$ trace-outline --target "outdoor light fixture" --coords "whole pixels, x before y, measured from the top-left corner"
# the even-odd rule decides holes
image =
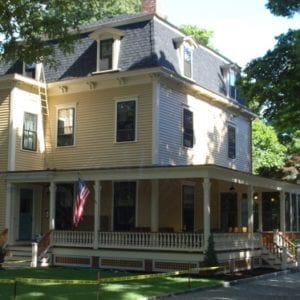
[[[259,194],[255,193],[253,198],[255,199],[253,200],[257,200],[258,199],[258,195]]]
[[[233,185],[231,185],[230,189],[229,187],[230,192],[233,192],[231,193],[235,192],[235,189]]]

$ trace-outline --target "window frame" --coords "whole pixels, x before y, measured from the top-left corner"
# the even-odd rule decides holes
[[[22,138],[22,150],[37,152],[38,136],[38,114],[30,112],[26,112],[26,110],[23,115],[23,121]],[[35,117],[35,121],[34,124],[35,130],[31,131],[32,130],[27,130],[29,134],[29,131],[34,137],[34,147],[32,148],[26,147],[25,144],[25,136],[30,137],[25,134],[25,127],[26,115],[30,115]]]
[[[228,158],[233,160],[236,159],[237,155],[237,131],[236,126],[232,124],[228,124],[227,127],[227,154]],[[234,137],[233,135],[234,141],[233,139],[234,144],[232,144],[232,137],[231,135],[234,131]]]
[[[196,192],[195,183],[193,182],[182,182],[181,187],[181,225],[182,231],[187,232],[194,232],[195,230],[195,206]],[[190,229],[186,228],[184,222],[185,224],[184,215],[184,194],[185,196],[184,189],[186,188],[192,188],[193,190],[193,209],[192,207],[193,212],[192,227],[194,228]]]
[[[119,144],[120,143],[128,143],[137,142],[137,121],[138,113],[137,115],[138,109],[138,101],[137,97],[124,97],[126,98],[122,98],[116,99],[115,104],[115,135],[114,133],[115,139],[115,143]],[[134,138],[131,140],[118,140],[118,107],[119,103],[124,103],[126,102],[133,102],[135,103],[134,122]]]
[[[192,149],[194,146],[194,113],[191,109],[187,107],[183,107],[182,112],[182,143],[183,147],[190,149]],[[186,118],[185,117],[185,112],[191,113],[192,119],[192,128],[186,128],[185,123]],[[186,138],[185,137],[187,134],[191,136],[191,145],[186,144],[185,142]],[[192,131],[192,133],[188,133],[185,131],[190,130]]]
[[[69,105],[60,105],[56,106],[56,148],[74,147],[76,144],[76,115],[77,113],[75,104],[71,104]],[[58,124],[59,116],[59,111],[63,110],[67,110],[69,109],[73,109],[73,134],[72,132],[73,138],[73,143],[70,145],[58,145],[59,140],[58,138],[59,128]]]
[[[134,218],[132,224],[127,224],[132,229],[137,226],[137,221],[138,215],[137,211],[138,207],[137,208],[138,200],[138,181],[133,180],[125,181],[121,180],[119,181],[114,181],[113,184],[112,203],[113,203],[112,212],[112,230],[114,230],[114,231],[119,228],[120,224],[119,223],[117,227],[116,220],[117,216],[115,215],[117,214],[116,209],[122,207],[131,208],[134,215]],[[120,205],[116,206],[116,184],[133,184],[135,185],[135,189],[134,194],[135,192],[135,197],[133,200],[133,205]],[[126,229],[118,229],[120,230],[127,230],[125,231],[131,230],[128,228]]]

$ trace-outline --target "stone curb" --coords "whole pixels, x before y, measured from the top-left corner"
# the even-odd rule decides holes
[[[230,281],[225,281],[222,283],[204,287],[191,288],[191,289],[186,290],[169,294],[162,295],[142,298],[144,300],[159,300],[166,299],[171,297],[175,297],[181,295],[189,294],[195,292],[208,290],[225,287],[228,287],[239,284],[255,281],[255,280],[266,279],[279,276],[280,275],[285,275],[289,273],[291,273],[300,272],[300,268],[298,267],[296,268],[290,269],[274,272],[269,273],[251,277],[247,278],[234,280]]]

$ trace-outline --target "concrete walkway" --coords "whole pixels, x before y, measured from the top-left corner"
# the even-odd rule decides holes
[[[222,287],[211,289],[202,290],[195,292],[171,296],[163,299],[189,300],[204,299],[227,300],[231,299],[238,300],[249,299],[253,300],[264,299],[300,299],[300,273],[298,269],[297,272],[285,272],[287,273],[280,272],[274,275],[263,276],[259,278],[241,281],[228,287]]]

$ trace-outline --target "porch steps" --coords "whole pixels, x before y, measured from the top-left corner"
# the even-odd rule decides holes
[[[5,258],[5,262],[1,265],[6,269],[10,269],[27,268],[31,266],[31,261],[32,255],[31,251],[32,251],[30,246],[8,246],[7,248],[8,254]]]
[[[265,262],[273,268],[278,270],[282,269],[282,263],[280,259],[269,251],[268,249],[264,248],[263,248],[262,252],[261,257]]]

